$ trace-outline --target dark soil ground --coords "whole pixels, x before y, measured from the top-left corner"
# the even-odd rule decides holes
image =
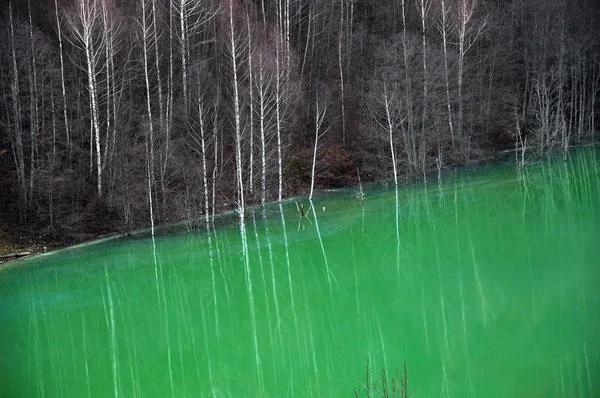
[[[92,240],[114,231],[114,225],[100,221],[86,226],[90,229],[88,233],[67,236],[45,232],[45,228],[27,223],[20,222],[0,213],[0,264],[28,255],[47,252],[79,243]]]
[[[18,255],[22,256],[25,253],[33,254],[53,250],[61,247],[68,246],[71,242],[61,241],[42,234],[38,234],[21,226],[10,226],[0,221],[0,264],[7,261],[14,260]]]

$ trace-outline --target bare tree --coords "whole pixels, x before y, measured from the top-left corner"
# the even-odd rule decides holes
[[[418,0],[417,5],[421,21],[422,53],[422,83],[423,81],[422,90],[423,97],[422,99],[421,128],[419,149],[424,177],[426,173],[425,166],[425,153],[426,149],[425,146],[426,124],[428,109],[428,84],[427,55],[427,47],[426,42],[427,26],[426,24],[428,15],[432,4],[432,0]]]
[[[236,19],[234,13],[233,2],[229,2],[229,6],[227,10],[228,25],[228,48],[231,65],[233,92],[233,101],[235,146],[236,179],[238,200],[237,207],[240,219],[240,226],[244,229],[244,221],[245,205],[244,196],[242,142],[243,127],[241,123],[242,113],[242,100],[240,96],[241,74],[239,67],[240,59],[244,50],[244,46],[239,29],[236,25]]]
[[[96,185],[98,198],[102,198],[102,163],[101,136],[100,114],[99,93],[98,76],[100,73],[100,64],[104,49],[106,36],[99,33],[102,23],[102,8],[106,3],[92,0],[77,0],[74,12],[67,14],[67,23],[73,36],[72,43],[84,53],[84,68],[87,78],[87,86],[89,98],[89,105],[91,113],[91,138],[90,142],[94,142],[96,165],[96,175],[97,181]]]
[[[178,0],[170,0],[171,10],[170,16],[176,14],[179,21],[179,29],[178,42],[181,54],[181,78],[184,109],[188,108],[189,86],[189,72],[192,54],[191,54],[193,43],[191,43],[190,37],[198,34],[214,17],[216,13],[206,1]]]
[[[258,101],[257,108],[259,128],[260,155],[261,159],[261,204],[264,208],[266,202],[267,182],[267,170],[268,144],[271,140],[274,134],[276,127],[274,123],[275,116],[274,113],[276,105],[276,95],[273,83],[273,76],[274,74],[268,64],[269,58],[263,49],[259,49],[258,54],[257,78],[253,80],[256,86],[257,100]]]
[[[344,35],[344,26],[345,4],[345,0],[340,0],[340,18],[338,40],[338,59],[340,79],[340,98],[341,108],[342,130],[342,143],[345,144],[346,142],[346,122],[345,111],[344,88],[344,78],[343,65],[342,50],[344,47],[343,43]]]
[[[40,120],[39,100],[38,69],[36,51],[34,40],[33,26],[30,1],[28,0],[27,4],[29,28],[30,59],[28,63],[29,75],[29,95],[30,103],[29,107],[30,113],[29,123],[30,127],[30,135],[29,142],[30,146],[29,153],[30,157],[29,174],[29,186],[28,190],[29,196],[27,203],[31,204],[33,200],[34,183],[36,171],[36,159],[38,150],[37,145]]]
[[[152,33],[151,26],[148,21],[148,8],[145,0],[141,0],[141,27],[143,62],[146,99],[146,111],[148,131],[146,138],[146,143],[148,191],[148,196],[150,216],[152,231],[152,235],[154,235],[154,215],[153,200],[154,170],[154,123],[152,110],[151,97],[150,68],[149,52],[151,44],[155,37]]]
[[[13,16],[13,11],[12,2],[9,2],[9,19],[11,47],[11,79],[10,88],[12,107],[12,113],[9,117],[9,121],[12,115],[12,125],[11,128],[12,134],[10,135],[17,174],[17,178],[19,190],[19,206],[21,218],[24,218],[28,205],[28,191],[26,179],[24,146],[22,136],[21,113],[20,94],[19,96],[20,87],[19,70],[17,60],[15,29],[15,22]]]
[[[249,192],[251,196],[253,195],[254,179],[254,111],[253,107],[254,105],[254,100],[253,96],[254,92],[253,75],[253,67],[252,63],[253,55],[253,36],[250,21],[250,14],[247,6],[246,9],[246,23],[248,39],[248,76],[249,106],[249,134],[250,138],[249,143],[249,187]]]
[[[202,180],[204,192],[204,207],[205,225],[207,232],[210,231],[210,210],[209,203],[208,180],[207,154],[208,150],[207,146],[205,121],[206,115],[205,107],[203,103],[204,99],[202,93],[198,93],[197,104],[197,112],[199,132],[199,139],[196,134],[192,134],[192,138],[200,148],[199,152],[200,152],[202,163]],[[197,82],[200,92],[201,88],[200,82]]]
[[[63,115],[65,128],[66,138],[66,143],[67,147],[70,147],[70,137],[69,122],[67,110],[67,100],[65,84],[65,70],[64,66],[63,45],[63,38],[61,18],[59,12],[58,4],[58,0],[54,0],[56,20],[57,30],[59,45],[60,70],[61,72],[61,84],[63,104]]]
[[[398,183],[398,173],[394,134],[406,117],[402,118],[399,109],[397,96],[393,91],[388,88],[388,83],[384,80],[378,88],[373,99],[375,105],[375,109],[373,114],[376,122],[383,130],[388,140],[393,169],[394,183],[397,187]]]
[[[404,66],[404,82],[405,106],[406,111],[407,127],[404,132],[405,136],[405,147],[410,173],[414,174],[416,170],[416,148],[414,136],[414,129],[412,94],[411,66],[409,63],[409,43],[407,37],[407,25],[406,16],[407,12],[405,0],[401,0],[402,20],[402,50]]]
[[[441,20],[439,25],[442,35],[445,71],[446,95],[446,101],[448,116],[448,122],[453,150],[456,150],[455,143],[456,139],[454,130],[450,94],[450,84],[449,79],[450,71],[448,63],[448,38],[450,33],[449,18],[450,9],[447,5],[446,0],[441,0]]]
[[[457,29],[459,49],[458,56],[457,96],[458,105],[457,126],[457,131],[462,137],[460,141],[461,147],[461,153],[467,154],[470,140],[470,136],[464,138],[463,111],[464,106],[463,89],[463,83],[465,68],[465,56],[480,36],[486,24],[486,20],[478,21],[474,21],[474,13],[477,6],[477,0],[459,0],[458,5],[458,25]]]
[[[278,166],[278,201],[281,202],[283,195],[283,181],[282,158],[282,143],[281,139],[282,129],[283,103],[282,105],[283,97],[283,83],[282,81],[285,77],[285,69],[281,66],[282,39],[279,33],[281,29],[280,27],[276,36],[275,35],[276,45],[276,100],[275,104],[276,108],[276,122],[277,144]],[[281,12],[278,18],[281,27],[281,14]]]
[[[321,132],[321,128],[327,109],[327,103],[323,104],[319,102],[319,95],[317,92],[315,99],[315,139],[313,152],[313,156],[311,176],[311,186],[309,196],[309,200],[312,200],[314,186],[315,176],[315,172],[317,153],[319,137],[325,132]]]

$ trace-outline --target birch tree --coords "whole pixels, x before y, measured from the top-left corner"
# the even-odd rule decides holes
[[[269,152],[268,145],[272,138],[276,129],[274,121],[275,117],[274,112],[276,105],[276,95],[274,87],[272,67],[269,64],[270,58],[266,52],[266,50],[261,48],[258,52],[258,62],[256,74],[254,81],[257,98],[257,104],[258,134],[260,148],[261,180],[261,204],[264,209],[266,201],[267,187],[267,160]]]
[[[233,104],[235,151],[235,157],[236,179],[238,199],[237,207],[240,219],[240,225],[242,226],[244,222],[244,214],[245,210],[244,193],[243,173],[242,140],[243,128],[241,122],[242,114],[242,101],[240,96],[241,74],[239,67],[240,58],[243,52],[243,43],[239,29],[236,25],[236,19],[234,13],[233,1],[230,1],[227,9],[228,37],[228,47],[231,71],[233,91]]]
[[[464,76],[466,67],[465,62],[465,56],[475,43],[485,28],[486,21],[475,21],[474,14],[476,8],[478,4],[476,0],[459,0],[457,7],[457,27],[456,29],[458,41],[457,86],[457,131],[460,136],[460,154],[468,154],[470,143],[470,133],[466,133],[463,121],[464,115],[464,100],[463,96]]]
[[[38,69],[35,44],[34,39],[33,26],[30,1],[27,2],[29,37],[30,51],[29,49],[30,58],[28,63],[29,77],[29,112],[30,110],[29,125],[30,134],[29,141],[29,183],[28,192],[29,196],[27,200],[28,206],[32,203],[33,199],[34,183],[37,165],[36,165],[38,133],[40,122],[38,77]]]
[[[395,133],[406,117],[402,118],[399,109],[398,102],[398,98],[394,91],[388,87],[388,83],[384,80],[375,91],[372,98],[374,109],[373,114],[376,122],[385,134],[387,140],[389,145],[390,153],[390,157],[392,162],[394,181],[396,187],[398,184],[398,175],[397,160],[395,146]]]
[[[146,138],[146,156],[147,180],[149,208],[152,230],[152,234],[154,234],[154,201],[153,197],[154,173],[154,123],[152,110],[151,97],[150,68],[150,62],[149,55],[151,42],[155,37],[151,30],[151,26],[148,21],[148,11],[147,0],[141,0],[141,27],[143,63],[146,100],[146,111],[148,131]]]
[[[409,171],[412,175],[416,170],[416,148],[414,136],[414,124],[412,108],[413,108],[412,99],[411,65],[409,63],[409,45],[407,37],[407,25],[406,16],[407,12],[405,0],[401,0],[402,26],[402,49],[404,68],[404,90],[405,98],[407,127],[405,133],[405,148],[407,156],[409,168]]]
[[[96,170],[96,181],[97,197],[102,199],[102,161],[101,136],[98,76],[100,72],[100,64],[105,44],[105,36],[98,33],[102,23],[102,13],[101,7],[105,6],[104,2],[89,0],[77,0],[74,13],[67,15],[68,25],[73,36],[72,43],[84,53],[84,63],[83,68],[86,74],[91,118],[91,133],[90,142],[94,142]],[[92,152],[89,157],[92,158]]]
[[[315,172],[317,153],[319,137],[325,133],[321,131],[322,124],[327,110],[327,104],[320,103],[319,93],[317,93],[315,100],[315,114],[314,118],[315,130],[315,140],[313,150],[313,154],[311,176],[311,184],[309,196],[309,201],[312,200],[314,186],[315,176]]]
[[[278,166],[278,201],[281,202],[283,194],[283,181],[282,158],[282,144],[281,140],[282,128],[282,116],[283,106],[282,102],[283,98],[283,84],[282,79],[286,76],[281,64],[282,42],[281,34],[282,24],[282,18],[281,11],[278,6],[278,15],[277,19],[279,24],[275,37],[276,57],[275,55],[276,63],[276,98],[275,102],[276,112],[276,123]]]
[[[427,27],[426,23],[432,2],[431,0],[418,0],[417,3],[418,10],[421,20],[422,57],[422,94],[423,96],[422,101],[421,124],[420,142],[419,149],[421,160],[423,167],[423,175],[425,176],[426,172],[425,167],[425,153],[426,149],[425,146],[426,124],[428,109],[428,81],[427,58],[427,48],[426,41]],[[438,150],[438,156],[441,157],[441,150]]]
[[[62,102],[63,106],[63,115],[65,128],[66,138],[66,143],[67,147],[70,147],[70,137],[69,120],[67,110],[67,101],[65,79],[65,72],[63,50],[63,36],[61,19],[58,6],[58,0],[54,0],[56,22],[59,47],[60,70],[61,76]]]
[[[181,79],[182,93],[184,109],[188,109],[189,85],[189,75],[190,65],[192,61],[192,49],[197,43],[191,42],[191,38],[200,32],[216,14],[211,8],[207,1],[177,0],[170,0],[171,10],[171,15],[176,15],[179,23],[179,30],[177,38],[181,55]],[[171,24],[173,30],[175,28],[174,24]]]
[[[447,4],[446,0],[440,0],[441,4],[441,19],[439,26],[442,36],[444,60],[444,74],[446,90],[446,99],[448,123],[451,139],[452,146],[454,151],[456,150],[456,140],[453,122],[453,117],[450,94],[450,72],[448,58],[448,39],[450,31],[449,20],[449,16],[450,10]]]
[[[21,114],[19,69],[17,59],[16,47],[15,22],[13,16],[13,11],[12,2],[9,2],[9,17],[11,49],[11,57],[10,90],[12,106],[12,115],[9,115],[8,120],[12,119],[12,127],[11,125],[12,134],[10,135],[17,175],[19,198],[19,206],[21,219],[24,218],[28,205],[27,199],[28,195],[26,178],[24,146],[22,136]]]
[[[338,60],[340,79],[340,97],[341,109],[342,131],[342,143],[345,144],[346,142],[346,122],[345,111],[344,88],[344,76],[343,63],[342,50],[344,47],[343,43],[344,35],[344,30],[345,0],[340,0],[340,20],[339,24],[338,45]]]
[[[249,145],[249,192],[251,197],[253,193],[254,179],[254,110],[253,108],[254,104],[253,66],[252,62],[253,56],[253,38],[250,20],[250,14],[247,5],[246,8],[246,22],[248,45],[247,57],[248,63],[248,80],[249,102],[249,138],[250,136]]]

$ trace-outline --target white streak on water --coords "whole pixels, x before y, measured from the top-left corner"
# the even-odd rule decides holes
[[[273,363],[275,363],[274,337],[273,335],[271,314],[269,302],[267,283],[265,278],[264,265],[262,253],[256,220],[255,214],[253,210],[252,215],[254,233],[256,241],[257,252],[259,263],[262,283],[263,287],[265,304],[266,308],[268,328],[270,346],[271,350]]]
[[[45,307],[43,299],[40,292],[38,292],[39,296],[39,302],[41,313],[41,319],[38,324],[37,312],[36,311],[35,326],[37,333],[39,333],[45,325],[46,332],[45,335],[47,339],[46,343],[46,347],[49,349],[52,345],[50,340],[49,331],[49,327],[47,324],[47,319]],[[40,369],[40,378],[44,378],[43,374],[44,374],[43,362],[42,358],[43,358],[42,354],[44,347],[39,345],[42,337],[38,335],[36,339],[38,356],[38,362]],[[42,396],[46,396],[46,389],[45,384],[43,381],[41,385],[42,389]],[[53,373],[56,369],[53,369],[54,365],[52,359],[49,365],[51,367],[49,371]],[[46,322],[46,325],[43,323]]]
[[[488,325],[487,320],[487,306],[486,299],[484,295],[483,288],[481,280],[479,273],[479,269],[477,260],[475,255],[475,251],[470,232],[469,234],[469,239],[470,247],[475,279],[480,301],[480,309],[482,313],[483,322],[485,327],[489,326]]]
[[[442,360],[442,383],[440,395],[442,397],[450,397],[448,382],[448,378],[446,368],[446,361],[443,357]]]
[[[161,306],[160,297],[159,275],[159,265],[157,259],[156,246],[154,234],[152,234],[152,236],[151,241],[152,239],[153,259],[154,270],[155,280],[155,286],[157,294],[157,301],[159,312],[160,310],[160,304]]]
[[[216,387],[214,381],[213,370],[211,356],[211,352],[210,347],[208,342],[209,340],[205,314],[204,310],[204,306],[200,306],[204,338],[205,348],[207,359],[210,388],[213,397],[217,396],[216,395]],[[197,351],[195,346],[193,351]]]
[[[198,359],[198,347],[196,339],[196,334],[194,329],[190,321],[190,330],[189,330],[191,337],[194,361],[196,374],[200,386],[202,382],[200,374],[200,363]],[[189,300],[187,293],[187,288],[184,292],[184,299],[185,297],[187,307],[190,308]],[[204,333],[204,339],[206,345],[208,338],[206,331]],[[199,305],[201,312],[203,312],[204,305]],[[217,338],[217,345],[219,344]],[[194,254],[194,251],[190,252]]]
[[[589,363],[586,344],[584,342],[584,357],[586,370],[588,385],[590,396],[594,396],[591,379],[591,374],[589,366]]]
[[[307,318],[309,335],[309,340],[311,348],[312,360],[313,369],[316,381],[316,396],[321,396],[319,388],[318,378],[319,374],[318,364],[317,364],[315,344],[314,345],[313,329],[310,314],[310,310],[307,305],[308,299],[305,302],[305,309],[307,314]]]
[[[395,216],[396,238],[396,257],[397,277],[398,287],[400,287],[400,241],[399,218],[399,197],[398,188],[396,185],[395,194]]]
[[[362,218],[361,231],[363,238],[365,234],[365,206],[363,201],[363,205],[361,206]]]
[[[562,358],[559,358],[560,374],[560,385],[561,389],[560,390],[563,397],[565,396],[565,384],[563,368]]]
[[[112,361],[112,367],[113,389],[114,394],[115,398],[119,397],[118,396],[118,365],[117,358],[116,335],[115,327],[114,310],[114,306],[111,287],[108,275],[107,266],[104,267],[109,309],[109,318],[107,321],[107,326],[109,327],[110,335],[110,346]],[[105,317],[106,315],[106,307],[105,309]],[[104,295],[103,300],[104,302]]]
[[[381,325],[381,323],[378,317],[377,318],[377,325],[379,338],[381,346],[381,351],[383,356],[384,364],[384,369],[389,370],[388,365],[386,352]]]
[[[247,237],[244,220],[242,216],[240,216],[240,232],[242,243],[242,253],[244,265],[249,303],[251,322],[252,333],[255,355],[255,361],[258,379],[259,389],[263,394],[264,390],[264,382],[262,368],[260,359],[258,343],[258,337],[256,321],[256,311],[254,298],[252,278],[251,271],[249,254]]]
[[[168,366],[170,387],[172,396],[175,397],[174,386],[173,372],[172,361],[172,353],[170,337],[170,333],[169,312],[167,307],[165,287],[164,276],[161,275],[161,292],[163,303],[162,307],[164,315],[164,326],[167,349],[167,360]]]
[[[220,332],[219,323],[218,306],[216,286],[215,268],[213,250],[213,246],[211,233],[210,228],[208,222],[207,224],[206,232],[209,248],[209,256],[211,275],[211,279],[213,294],[214,315],[215,319],[215,328],[217,336],[217,343],[220,339],[219,338]]]
[[[554,389],[555,391],[554,396],[557,397],[559,396],[560,390],[559,377],[557,367],[555,364],[552,368],[552,378],[554,381]]]
[[[284,239],[284,244],[286,263],[288,282],[288,286],[290,294],[290,300],[294,325],[294,329],[296,333],[296,345],[300,350],[300,341],[299,328],[295,303],[291,270],[291,266],[286,224],[282,203],[279,201],[279,209],[282,226],[282,231]],[[292,359],[295,355],[290,352],[289,356],[290,360],[290,379],[292,396],[295,396],[295,390],[294,385],[295,379],[293,362]],[[292,350],[291,349],[291,345],[287,346]]]
[[[74,341],[73,329],[69,312],[66,313],[68,326],[69,334],[69,338],[71,349],[71,360],[73,365],[73,369],[77,369],[77,363],[74,346],[75,346]]]
[[[350,230],[351,237],[352,251],[352,255],[354,270],[355,293],[355,297],[357,312],[358,317],[360,318],[361,312],[359,296],[359,295],[358,272],[356,262],[356,257],[354,241],[352,230]]]
[[[173,374],[172,359],[169,324],[165,285],[162,263],[158,261],[158,259],[155,237],[152,236],[152,250],[155,273],[155,279],[157,291],[158,307],[158,316],[164,315],[164,323],[162,326],[165,332],[165,336],[167,349],[167,360],[171,393],[173,397],[175,396]]]
[[[299,332],[297,316],[294,297],[292,277],[291,270],[291,266],[287,233],[285,218],[282,205],[280,201],[279,207],[281,219],[284,242],[285,253],[287,270],[289,293],[290,291],[290,298],[292,313],[294,321],[294,327],[296,334],[298,345],[300,340],[299,336]]]
[[[137,357],[132,353],[132,346],[134,346],[131,342],[130,336],[126,326],[127,324],[127,320],[125,317],[125,311],[127,311],[130,319],[132,318],[131,313],[131,306],[126,306],[120,311],[122,324],[124,325],[123,329],[123,333],[125,340],[125,345],[127,350],[127,354],[129,359],[129,376],[131,380],[133,397],[137,397],[138,395],[137,384],[136,380],[134,367],[137,361]]]
[[[275,274],[275,269],[271,239],[269,231],[268,222],[265,209],[263,207],[262,212],[263,222],[265,230],[265,234],[267,243],[267,248],[269,256],[269,260],[271,272],[271,284],[273,292],[273,297],[275,309],[276,323],[277,334],[279,338],[280,346],[280,352],[283,356],[283,340],[281,328],[281,319],[279,306],[279,302],[277,290],[277,286]]]
[[[43,316],[43,321],[45,326],[46,332],[44,333],[46,338],[46,349],[48,353],[49,364],[54,380],[57,381],[54,392],[61,396],[64,396],[62,375],[63,362],[60,357],[61,350],[59,347],[59,341],[56,329],[54,326],[55,312],[53,315],[53,306],[48,307],[48,313],[46,311],[44,299],[40,296],[40,300]],[[60,290],[57,285],[57,281],[58,277],[56,268],[54,271],[54,293],[59,294]]]
[[[458,209],[458,188],[457,181],[455,181],[454,190],[454,211],[456,239],[456,245],[457,263],[460,264],[461,260],[459,242],[460,238],[459,236]]]
[[[531,288],[532,302],[532,310],[533,318],[531,319],[538,319],[537,316],[537,307],[536,303],[535,286],[533,283],[534,278],[533,275],[533,271],[532,273],[532,284]]]
[[[182,395],[187,397],[185,374],[184,358],[183,356],[184,352],[183,348],[182,329],[181,323],[183,323],[184,329],[183,334],[188,328],[189,320],[190,318],[184,307],[184,298],[182,294],[182,290],[187,297],[186,288],[182,289],[176,266],[172,266],[171,269],[174,276],[177,289],[177,294],[180,313],[179,315],[176,314],[175,318],[183,320],[182,322],[177,322],[177,339],[179,346],[179,360],[181,377]]]
[[[217,233],[215,229],[214,230],[214,223],[212,231],[214,237],[215,245],[215,249],[217,256],[217,260],[219,264],[219,268],[223,282],[225,292],[227,300],[228,307],[231,307],[231,300],[228,287],[227,280],[224,273],[224,266],[221,254],[221,250],[219,248],[219,241],[217,237]]]
[[[428,357],[430,354],[430,346],[428,332],[427,317],[425,305],[424,294],[424,289],[422,285],[421,288],[421,298],[422,310],[423,318],[424,330],[426,346],[426,351]]]
[[[583,379],[582,374],[581,359],[580,355],[577,355],[576,362],[576,375],[577,381],[578,393],[579,397],[583,397],[584,396],[583,389]]]
[[[465,311],[464,298],[463,287],[462,278],[462,274],[460,268],[458,269],[459,277],[459,287],[460,299],[461,309],[462,321],[463,337],[463,341],[465,345],[465,351],[467,348],[467,340],[466,319]]]
[[[327,257],[319,227],[317,215],[314,207],[312,201],[308,201],[310,202],[310,207],[312,208],[313,216],[314,217],[316,230],[325,264],[330,294],[333,294],[332,290],[332,286],[331,279],[338,285],[337,280],[331,271],[329,265]]]
[[[86,378],[86,385],[87,389],[88,397],[91,397],[90,379],[89,374],[89,369],[87,349],[86,329],[85,318],[83,312],[81,312],[82,328],[82,339],[84,362]]]
[[[449,358],[449,342],[447,324],[446,320],[445,307],[445,302],[443,288],[442,284],[440,282],[440,298],[441,312],[443,328],[444,338],[444,355],[448,356]]]
[[[467,376],[469,383],[470,395],[475,396],[474,384],[473,383],[470,362],[470,355],[469,355],[466,320],[464,299],[462,278],[462,274],[459,267],[459,287],[461,308],[462,318],[463,340],[465,352],[465,359],[466,366]]]
[[[448,330],[445,311],[445,304],[444,293],[442,284],[440,279],[440,299],[442,322],[443,326],[444,342],[444,348],[440,356],[442,363],[442,396],[450,397],[446,367],[446,362],[450,356]]]
[[[28,310],[27,335],[27,352],[33,352],[32,343],[32,334],[33,304],[33,300],[28,300]],[[28,395],[32,396],[33,394],[31,390],[33,383],[32,379],[33,377],[33,372],[32,368],[33,366],[32,361],[33,355],[28,355],[27,360],[27,377]],[[27,277],[26,284],[26,290],[28,297],[32,296],[30,289],[30,282],[29,277]]]
[[[32,300],[32,311],[33,315],[31,318],[32,322],[32,326],[35,333],[34,336],[35,358],[36,370],[34,374],[35,378],[34,384],[37,386],[37,390],[38,396],[45,397],[45,392],[44,373],[40,343],[40,337],[39,335],[40,331],[38,321],[38,317],[36,305],[35,300]]]

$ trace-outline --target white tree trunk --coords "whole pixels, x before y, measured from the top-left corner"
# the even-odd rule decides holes
[[[210,228],[209,203],[208,185],[207,178],[207,167],[206,150],[205,139],[204,116],[204,110],[202,102],[200,98],[198,100],[198,115],[200,127],[201,150],[202,162],[202,172],[204,192],[204,198],[205,212],[204,210],[206,228],[208,232]]]
[[[70,136],[69,123],[67,111],[67,106],[66,89],[65,82],[64,59],[63,55],[62,32],[62,26],[58,6],[58,1],[54,0],[56,19],[58,33],[59,49],[60,68],[61,74],[61,84],[63,103],[63,115],[65,127],[66,137],[66,142],[70,155]]]
[[[282,161],[281,134],[281,86],[281,76],[280,53],[281,39],[277,36],[276,51],[276,121],[277,143],[278,165],[278,201],[281,202],[283,194]]]
[[[148,191],[149,204],[152,234],[154,237],[154,221],[153,204],[154,200],[152,194],[154,177],[153,173],[154,167],[154,154],[153,150],[154,132],[154,127],[151,102],[151,89],[149,73],[149,68],[150,70],[148,51],[149,46],[148,39],[150,29],[147,24],[146,17],[146,0],[141,0],[142,10],[142,49],[143,57],[144,77],[146,92],[146,110],[148,121],[148,134],[146,147],[148,160],[147,165]]]
[[[232,65],[234,99],[235,139],[235,150],[236,174],[238,193],[238,211],[240,219],[240,227],[244,229],[244,215],[245,211],[243,177],[241,143],[242,137],[240,96],[239,91],[239,76],[238,67],[239,45],[236,39],[236,35],[234,23],[233,2],[229,2],[229,16],[230,40],[229,47]]]
[[[404,88],[406,107],[407,128],[403,129],[404,133],[405,149],[409,166],[409,170],[411,174],[416,173],[416,153],[414,135],[414,124],[412,114],[412,91],[411,84],[410,67],[408,57],[408,52],[407,29],[405,0],[401,1],[403,29],[402,37],[403,45],[403,57],[405,77],[405,86]]]
[[[309,200],[311,200],[313,195],[315,176],[316,158],[318,146],[318,142],[320,134],[320,130],[326,111],[326,106],[320,107],[318,95],[317,94],[315,109],[315,140],[313,152],[313,157],[311,175],[311,185],[309,197]]]
[[[252,49],[252,35],[250,23],[250,17],[247,12],[246,16],[248,40],[248,63],[249,103],[250,109],[249,115],[250,141],[249,178],[249,192],[252,197],[253,193],[254,179],[254,113],[253,107],[254,105],[253,90],[254,92],[253,77],[253,73],[252,60],[253,56]]]
[[[445,80],[447,112],[448,112],[448,121],[451,138],[451,142],[454,150],[455,150],[455,135],[454,131],[452,113],[450,95],[449,77],[448,54],[447,45],[448,33],[448,16],[449,10],[446,6],[445,0],[441,0],[441,14],[442,18],[441,25],[443,45],[444,58]]]
[[[29,195],[28,204],[33,203],[33,196],[36,165],[35,161],[37,153],[37,141],[39,118],[38,88],[36,51],[34,43],[33,29],[33,25],[31,13],[30,0],[27,0],[29,26],[31,61],[29,65],[30,73],[29,83],[30,89],[30,154],[29,177]]]
[[[22,138],[21,113],[21,109],[19,99],[19,77],[17,61],[12,5],[9,1],[9,22],[10,24],[12,73],[11,92],[14,123],[13,128],[13,134],[11,134],[11,143],[13,148],[16,167],[19,190],[19,200],[21,215],[22,218],[27,207],[27,187],[25,169],[24,155]]]
[[[342,143],[345,144],[346,142],[346,127],[345,112],[344,89],[344,81],[343,64],[342,53],[343,43],[344,21],[344,0],[340,0],[340,24],[338,40],[338,60],[340,79],[340,96],[341,108],[342,130]]]

